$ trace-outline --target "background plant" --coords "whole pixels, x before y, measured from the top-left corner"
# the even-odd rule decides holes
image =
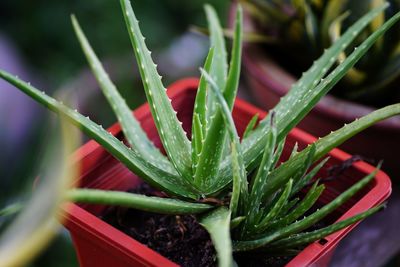
[[[46,107],[61,114],[102,146],[128,168],[148,183],[169,194],[170,198],[151,197],[130,193],[89,189],[73,189],[67,195],[67,199],[78,202],[97,203],[126,206],[149,211],[170,214],[198,214],[200,221],[209,232],[216,248],[221,266],[230,266],[232,262],[231,250],[237,251],[261,249],[274,250],[291,249],[320,238],[349,225],[377,211],[380,207],[375,208],[338,223],[316,231],[295,235],[322,219],[356,193],[372,179],[376,172],[371,173],[323,208],[296,222],[314,203],[325,187],[315,182],[306,197],[300,201],[292,197],[309,182],[323,165],[324,161],[309,171],[311,165],[326,155],[329,151],[360,131],[381,120],[400,113],[400,104],[380,109],[326,136],[300,152],[294,149],[291,158],[282,164],[277,165],[285,142],[285,137],[312,108],[346,73],[399,18],[400,14],[394,16],[372,34],[337,67],[333,68],[335,61],[357,36],[386,6],[376,8],[360,19],[329,49],[313,65],[293,87],[289,94],[253,129],[255,122],[253,118],[241,142],[236,132],[231,113],[237,90],[240,73],[242,28],[242,11],[238,9],[229,69],[223,33],[214,10],[206,5],[212,47],[204,65],[194,106],[192,137],[188,138],[176,116],[146,44],[133,11],[128,0],[121,0],[122,10],[142,78],[148,102],[159,134],[167,155],[163,155],[148,138],[109,78],[87,40],[74,16],[72,22],[76,33],[94,74],[103,92],[109,101],[121,125],[129,146],[117,139],[93,121],[5,71],[0,71],[0,76]],[[200,202],[203,198],[212,197],[221,199],[230,194],[230,207],[218,207]],[[287,213],[294,206],[295,212]],[[253,171],[256,175],[248,176]]]
[[[48,146],[48,150],[44,158],[44,163],[46,163],[41,177],[36,182],[34,193],[22,202],[17,202],[6,207],[0,210],[0,259],[1,257],[0,267],[34,266],[30,264],[58,233],[61,228],[60,221],[60,206],[64,200],[65,194],[70,187],[72,181],[76,179],[78,172],[77,168],[71,168],[68,163],[68,157],[73,151],[77,147],[78,135],[75,129],[71,129],[72,126],[66,123],[62,123],[62,138],[58,138],[57,133],[51,138]]]
[[[299,0],[283,0],[279,1],[263,0],[241,0],[249,13],[254,19],[260,32],[269,37],[262,40],[267,41],[266,49],[272,51],[278,51],[281,63],[291,71],[297,74],[309,67],[314,59],[319,57],[325,49],[332,45],[348,28],[364,14],[370,10],[386,2],[390,3],[390,7],[374,19],[353,42],[353,45],[358,45],[393,15],[400,10],[400,2],[396,0],[357,0],[351,1]],[[396,83],[400,75],[400,32],[399,27],[393,27],[387,35],[381,37],[370,50],[346,75],[343,81],[333,91],[335,95],[377,106],[383,106],[384,104],[397,102],[400,96],[397,92]],[[346,49],[337,60],[338,64],[350,54],[352,50]]]

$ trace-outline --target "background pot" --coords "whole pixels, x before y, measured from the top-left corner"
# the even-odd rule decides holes
[[[243,72],[254,99],[259,107],[266,109],[271,109],[278,103],[280,98],[288,92],[291,86],[297,79],[278,64],[269,56],[265,48],[260,45],[254,44],[245,44],[243,54]],[[387,171],[395,180],[399,181],[398,175],[400,172],[400,162],[397,151],[400,151],[400,117],[398,116],[379,123],[353,137],[350,142],[344,143],[341,148],[353,154],[357,154],[369,159],[378,161],[384,158],[383,170]],[[298,127],[316,136],[320,137],[324,136],[350,122],[374,111],[374,108],[335,97],[331,95],[327,95],[321,99],[315,107],[299,125]],[[253,31],[254,27],[248,15],[245,19],[245,27],[247,31]]]
[[[69,204],[64,207],[66,220],[65,226],[69,229],[73,239],[80,263],[82,267],[97,266],[97,267],[108,266],[124,267],[133,266],[177,266],[167,259],[96,217],[102,213],[105,207],[96,205],[81,205]],[[80,186],[94,188],[114,190],[127,190],[140,183],[140,179],[122,165],[94,141],[90,141],[74,153],[75,164],[79,164],[81,168]],[[391,191],[391,183],[387,175],[380,171],[370,185],[342,206],[327,218],[327,222],[331,222],[349,217],[381,203],[388,197]],[[322,241],[313,243],[307,247],[288,263],[287,266],[306,266],[312,263],[315,266],[326,266],[337,244],[356,225],[352,225],[327,237]],[[187,79],[175,83],[169,87],[168,93],[174,107],[178,112],[178,116],[189,135],[194,101],[198,79]],[[373,171],[374,167],[359,161],[331,182],[326,183],[327,189],[318,201],[318,206],[328,202],[345,190],[365,175]],[[254,114],[258,113],[262,119],[266,113],[241,100],[236,100],[233,114],[239,133],[243,132],[248,122]],[[138,118],[149,137],[157,146],[161,145],[148,105],[146,104],[135,110],[134,115]],[[314,137],[298,129],[294,129],[287,138],[287,143],[283,155],[289,156],[292,145],[297,141],[301,148],[314,141]],[[349,159],[350,155],[335,148],[330,154],[331,158],[319,175],[325,177],[330,166],[342,163],[345,159]],[[122,138],[122,133],[119,125],[115,124],[108,130],[114,135]]]

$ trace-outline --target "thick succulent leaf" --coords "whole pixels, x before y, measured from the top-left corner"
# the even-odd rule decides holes
[[[239,216],[241,217],[237,217],[231,220],[230,227],[231,231],[232,230],[236,228],[244,221],[245,217],[246,216]]]
[[[283,138],[278,144],[274,154],[274,158],[273,160],[272,167],[271,169],[275,168],[278,163],[283,151],[285,145],[286,139],[287,138]]]
[[[96,204],[116,206],[120,206],[137,209],[150,212],[165,214],[193,214],[202,213],[213,208],[213,206],[207,204],[190,202],[169,198],[163,198],[125,192],[101,190],[95,189],[73,189],[67,192],[66,197],[67,200],[79,203]]]
[[[291,154],[290,155],[289,159],[296,155],[299,151],[298,150],[298,143],[296,142],[293,147],[292,150]]]
[[[210,126],[207,130],[205,139],[202,148],[202,150],[198,158],[197,166],[195,170],[194,179],[195,184],[200,188],[204,194],[208,194],[212,188],[211,188],[217,179],[217,177],[222,159],[222,155],[224,150],[226,138],[226,130],[223,126],[224,122],[220,109],[216,109],[216,114],[211,120]]]
[[[213,108],[208,104],[207,110],[212,115],[207,123],[209,127],[206,133],[203,149],[200,155],[194,178],[196,184],[207,193],[216,181],[225,146],[226,132],[223,121],[223,116],[220,110]],[[236,96],[237,89],[240,73],[241,51],[242,31],[242,9],[238,8],[237,13],[237,17],[231,63],[229,74],[228,81],[224,78],[224,83],[221,82],[224,75],[214,69],[218,66],[218,70],[223,67],[213,64],[216,61],[221,61],[223,57],[226,62],[226,53],[223,48],[218,46],[226,45],[219,39],[224,37],[219,36],[218,24],[215,12],[206,5],[206,9],[210,27],[214,26],[215,28],[211,34],[212,42],[214,45],[214,55],[209,75],[215,79],[216,88],[221,92],[223,91],[225,99],[230,109],[232,109],[233,103]],[[212,107],[217,101],[214,94],[208,94],[208,98],[212,100]],[[213,40],[213,34],[215,37]]]
[[[207,123],[206,113],[207,93],[207,87],[208,85],[206,80],[203,75],[201,75],[194,105],[194,109],[193,113],[198,115],[202,126],[202,131],[203,137],[206,133],[206,129]],[[210,71],[212,62],[214,57],[214,49],[215,48],[211,47],[208,54],[204,64],[204,69],[208,72]]]
[[[264,151],[260,166],[257,171],[257,175],[255,177],[251,182],[251,190],[249,198],[249,202],[246,208],[248,213],[245,226],[248,227],[253,226],[255,222],[255,217],[259,212],[260,206],[264,197],[264,193],[266,189],[267,182],[266,181],[273,165],[274,161],[274,153],[276,144],[277,136],[277,130],[274,123],[273,119],[271,125],[271,130],[267,136],[267,140]]]
[[[243,164],[242,155],[239,154],[237,146],[238,145],[235,141],[231,142],[232,166],[233,175],[232,192],[230,203],[230,209],[232,213],[232,217],[235,218],[238,213],[241,214],[245,204],[243,198],[247,199],[246,194],[247,196],[247,186],[246,173],[245,168]],[[242,197],[242,201],[240,203],[240,197]]]
[[[256,225],[254,229],[257,232],[262,232],[267,228],[271,221],[275,219],[281,210],[288,201],[288,199],[290,195],[293,184],[293,180],[291,179],[286,185],[278,200],[272,208],[264,217],[259,224]]]
[[[344,63],[331,73],[319,87],[312,89],[312,85],[316,86],[335,61],[337,56],[352,42],[359,32],[380,12],[387,6],[385,6],[371,11],[356,23],[329,49],[324,54],[320,59],[316,61],[311,69],[305,73],[301,79],[295,84],[287,95],[283,97],[274,110],[276,114],[280,138],[283,138],[307,113],[318,101],[318,100],[332,88],[344,74],[346,69],[351,68],[367,50],[377,38],[378,38],[394,24],[399,19],[400,14],[397,14],[388,21],[376,32],[372,35],[356,50],[348,57]],[[245,164],[250,169],[254,167],[258,161],[266,140],[270,116],[267,116],[251,134],[247,138],[242,141],[242,145]],[[219,190],[229,184],[230,170],[228,167],[229,158],[222,165],[221,175],[218,186]],[[287,180],[282,183],[287,183]]]
[[[283,249],[297,247],[303,245],[309,244],[325,237],[346,227],[366,218],[383,209],[385,205],[379,205],[381,206],[374,207],[366,211],[326,227],[310,232],[297,234],[280,240],[272,243],[271,245],[271,249]]]
[[[214,49],[214,55],[213,60],[210,71],[211,76],[215,79],[218,86],[220,90],[224,90],[226,83],[228,69],[227,60],[227,55],[225,41],[222,28],[215,10],[211,5],[205,4],[205,10],[206,14],[208,23],[208,27],[210,34],[210,39],[211,45]],[[215,106],[215,99],[213,95],[208,95],[207,100],[207,119],[211,120],[211,117],[216,113]]]
[[[293,188],[291,195],[293,195],[297,193],[305,187],[315,176],[319,171],[325,164],[329,159],[329,157],[327,157],[319,163],[308,173],[305,176],[298,179],[294,187]],[[315,153],[314,151],[313,155],[313,157]]]
[[[150,159],[153,164],[161,169],[176,175],[176,172],[172,165],[168,160],[154,145],[148,138],[146,134],[141,127],[139,122],[135,118],[125,101],[119,93],[115,86],[110,79],[89,43],[80,26],[75,16],[71,17],[74,29],[80,43],[83,51],[98,82],[104,94],[111,106],[120,123],[125,136],[132,147],[136,151],[145,158]]]
[[[243,156],[241,150],[240,139],[237,132],[231,113],[230,109],[216,83],[208,73],[201,69],[203,75],[207,80],[210,85],[210,87],[215,95],[221,111],[227,129],[231,140],[232,148],[232,153],[233,185],[231,202],[230,206],[233,216],[236,217],[239,208],[244,208],[244,204],[247,202],[248,194],[248,190],[246,170],[243,161]]]
[[[257,114],[253,116],[246,127],[246,128],[243,134],[243,139],[247,137],[255,127],[258,121],[259,115]]]
[[[299,180],[304,177],[307,171],[310,167],[314,161],[314,157],[316,149],[315,145],[313,144],[311,144],[307,154],[304,158],[304,162],[294,176],[294,178],[293,178],[296,184],[296,189],[300,187],[300,185],[298,185]]]
[[[194,105],[192,125],[192,170],[194,174],[197,166],[199,156],[202,150],[203,145],[207,127],[206,109],[207,97],[207,82],[205,78],[201,75]],[[204,65],[204,69],[209,72],[213,58],[214,48],[211,48],[208,54]]]
[[[228,76],[226,84],[224,91],[224,96],[229,107],[232,111],[234,100],[235,100],[239,84],[241,63],[242,51],[242,20],[243,22],[242,13],[242,9],[240,5],[238,5],[236,14],[235,23],[235,30],[234,34],[232,52]]]
[[[0,77],[7,81],[38,102],[49,109],[66,117],[67,120],[79,128],[87,135],[92,138],[106,149],[111,154],[129,169],[141,177],[145,181],[158,188],[174,195],[192,198],[197,198],[196,194],[192,193],[188,186],[182,179],[154,166],[141,157],[140,155],[126,146],[120,141],[100,126],[86,117],[68,107],[30,85],[8,73],[0,70]]]
[[[283,216],[287,214],[293,207],[297,205],[300,200],[300,199],[301,198],[297,197],[293,199],[292,199],[286,203],[282,209],[281,210],[277,217],[281,218]]]
[[[217,253],[219,267],[231,267],[233,262],[232,253],[232,247],[230,235],[230,222],[231,214],[229,210],[225,207],[221,207],[214,210],[206,215],[200,219],[200,224],[205,227],[210,234],[212,240]]]
[[[197,167],[197,163],[199,155],[202,149],[203,142],[203,138],[202,127],[198,114],[193,114],[192,135],[192,159],[193,167],[192,165],[193,170]]]
[[[342,205],[370,182],[374,178],[380,166],[378,166],[378,169],[374,171],[359,181],[337,197],[332,201],[310,215],[301,220],[282,228],[280,228],[275,231],[269,233],[263,237],[259,239],[248,241],[240,241],[234,242],[234,251],[243,251],[256,249],[267,245],[274,241],[291,235],[299,232],[311,226],[324,218],[333,211]]]
[[[293,222],[299,218],[307,212],[315,203],[326,187],[323,185],[319,185],[318,187],[318,182],[315,182],[312,187],[307,193],[303,200],[299,203],[297,207],[293,209],[290,213],[285,216],[278,219],[270,223],[269,228],[271,229],[275,229],[280,228],[289,224]]]
[[[192,179],[191,145],[182,127],[181,123],[178,119],[169,99],[166,93],[166,90],[162,83],[161,78],[151,57],[151,53],[146,46],[144,37],[141,32],[136,18],[129,0],[121,0],[121,5],[127,27],[136,58],[139,68],[146,94],[157,129],[164,147],[171,161],[180,175],[189,181],[193,180]]]
[[[327,154],[334,148],[340,145],[353,136],[378,122],[393,116],[400,114],[400,104],[395,104],[375,111],[351,123],[344,126],[340,129],[320,139],[315,142],[316,151],[314,155],[314,162]],[[308,147],[297,154],[291,159],[285,162],[272,172],[268,181],[269,182],[268,189],[268,193],[274,192],[278,188],[285,184],[288,180],[303,163],[305,155],[306,155],[311,147]]]

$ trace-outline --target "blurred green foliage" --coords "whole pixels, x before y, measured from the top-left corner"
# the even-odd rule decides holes
[[[6,0],[0,2],[0,32],[5,32],[15,43],[20,49],[26,58],[29,64],[40,70],[43,78],[52,84],[58,86],[62,84],[66,78],[71,78],[83,66],[87,66],[74,34],[70,21],[70,14],[76,14],[88,35],[97,52],[102,58],[120,55],[130,50],[130,46],[118,1],[102,0],[91,1],[67,0],[56,1],[44,0],[29,1],[25,0]],[[159,49],[170,43],[172,39],[188,29],[189,24],[197,24],[204,25],[203,3],[209,2],[214,5],[224,19],[229,0],[192,1],[170,0],[140,0],[132,2],[139,16],[143,30],[149,37],[147,41],[149,46],[154,50]]]

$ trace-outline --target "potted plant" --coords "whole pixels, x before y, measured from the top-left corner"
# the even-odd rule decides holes
[[[323,52],[328,47],[364,13],[373,8],[380,1],[291,1],[243,0],[246,12],[246,27],[249,32],[256,32],[263,35],[264,44],[248,42],[244,49],[243,58],[246,79],[257,103],[264,108],[272,108],[290,88],[300,76],[301,72],[308,68]],[[399,39],[398,28],[393,28],[390,33],[380,39],[359,63],[348,72],[344,78],[332,91],[320,101],[309,115],[300,123],[300,127],[317,136],[323,136],[347,123],[389,103],[395,103],[400,99],[397,90],[400,73],[398,66],[400,64],[398,51]],[[400,118],[393,118],[383,122],[379,123],[357,136],[350,142],[343,144],[342,148],[352,153],[361,155],[368,159],[385,159],[384,169],[395,175],[400,169],[395,159],[395,149],[386,149],[387,147],[400,148],[396,138],[400,132]],[[368,25],[364,29],[362,34],[352,42],[357,45],[393,14],[399,10],[399,4],[395,1],[387,1],[391,5]],[[346,49],[336,60],[337,64],[349,55],[350,50]]]
[[[217,254],[219,266],[231,266],[233,262],[232,250],[238,262],[250,252],[254,255],[288,254],[299,253],[288,265],[313,263],[324,264],[337,243],[357,222],[381,209],[381,204],[390,194],[390,181],[384,173],[365,163],[350,164],[347,175],[329,178],[334,181],[314,179],[325,175],[329,166],[340,164],[343,168],[350,156],[338,150],[331,150],[360,131],[377,122],[400,113],[400,104],[391,105],[371,113],[318,140],[294,127],[316,103],[362,56],[374,42],[400,18],[399,13],[382,26],[342,63],[321,81],[333,64],[331,59],[337,57],[350,43],[354,32],[359,33],[365,24],[376,16],[383,7],[368,13],[334,44],[305,75],[298,84],[276,107],[266,114],[246,103],[235,99],[240,75],[242,27],[242,10],[238,7],[230,66],[228,70],[224,40],[216,14],[210,6],[205,7],[210,27],[212,46],[206,60],[197,88],[197,81],[182,81],[166,92],[147,48],[136,18],[128,0],[121,0],[122,10],[140,70],[148,103],[132,114],[105,72],[74,17],[72,21],[79,40],[95,76],[120,121],[107,131],[94,122],[27,83],[4,71],[0,71],[0,76],[37,101],[68,120],[93,139],[75,153],[75,164],[81,165],[81,187],[67,192],[66,199],[82,205],[70,204],[65,208],[68,221],[66,226],[71,230],[82,266],[176,266],[174,264],[93,215],[107,216],[103,205],[121,206],[148,213],[135,213],[135,217],[152,217],[144,227],[153,226],[158,217],[152,213],[171,215],[161,219],[165,222],[171,221],[180,236],[175,240],[171,232],[166,234],[167,246],[187,242],[184,237],[190,226],[203,233],[209,232],[208,244],[214,243],[207,252],[210,265],[214,263]],[[141,234],[137,227],[124,220],[121,227],[128,226],[127,234]],[[304,246],[325,237],[325,245],[312,244],[308,249],[302,250]],[[117,210],[115,221],[120,224],[126,210]],[[139,178],[158,190],[138,187]],[[150,232],[150,236],[158,235],[166,229],[162,227]],[[132,187],[136,192],[123,192]],[[194,245],[195,241],[191,239],[187,244]],[[332,158],[322,158],[329,153]],[[315,225],[323,220],[325,225]]]

